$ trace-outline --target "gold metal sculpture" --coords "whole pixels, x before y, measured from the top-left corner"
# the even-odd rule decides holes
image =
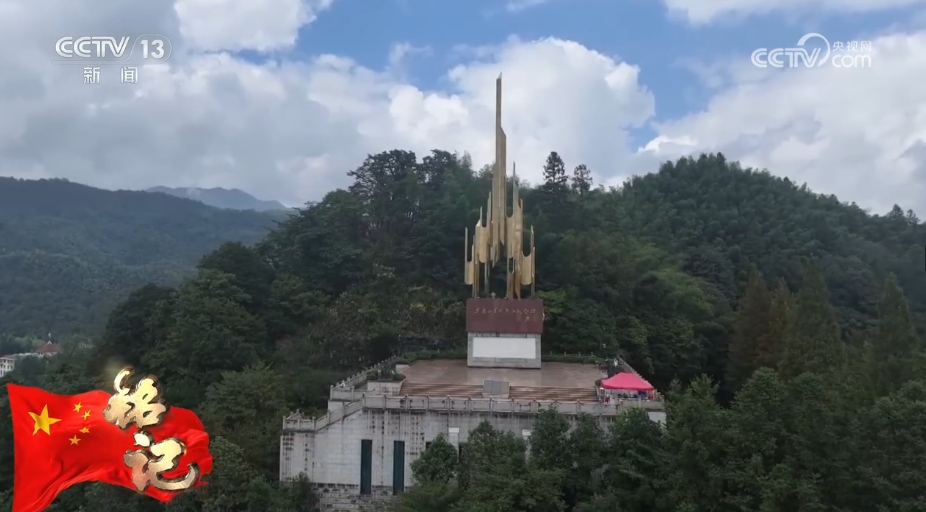
[[[477,297],[482,293],[490,293],[491,270],[504,259],[506,268],[507,298],[512,299],[521,298],[523,287],[530,286],[532,297],[535,290],[536,250],[534,244],[534,229],[530,229],[529,253],[523,254],[524,223],[523,202],[519,197],[516,170],[513,166],[512,201],[511,215],[508,214],[507,150],[507,137],[501,125],[502,99],[502,79],[500,75],[496,81],[495,160],[492,179],[492,187],[488,200],[484,219],[480,208],[480,217],[475,226],[471,244],[468,227],[465,232],[464,255],[465,262],[464,269],[465,283],[472,287],[472,296]]]

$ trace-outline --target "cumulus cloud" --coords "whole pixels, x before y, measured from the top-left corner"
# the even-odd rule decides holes
[[[693,23],[700,24],[711,22],[722,17],[743,17],[766,14],[773,12],[788,13],[818,11],[832,12],[841,14],[854,13],[864,13],[882,10],[905,8],[926,4],[926,0],[776,0],[772,2],[764,0],[662,0],[670,12],[680,15]]]
[[[845,201],[854,201],[877,212],[885,212],[895,203],[925,213],[926,206],[926,91],[909,85],[926,80],[926,64],[921,57],[926,51],[926,31],[885,36],[872,41],[871,68],[838,68],[828,64],[821,67],[763,70],[761,76],[740,74],[738,82],[719,92],[702,111],[658,125],[659,136],[642,150],[666,159],[699,150],[722,151],[729,157],[809,185],[819,192],[834,193]]]
[[[179,31],[189,45],[200,50],[252,50],[263,52],[290,48],[295,44],[300,28],[314,21],[320,13],[330,8],[335,0],[176,0],[174,7],[180,21]]]
[[[505,122],[510,141],[509,158],[517,161],[519,174],[538,182],[546,153],[559,150],[570,165],[585,163],[598,172],[626,171],[634,156],[626,141],[626,130],[645,121],[653,115],[654,99],[638,82],[639,69],[571,42],[554,39],[527,41],[512,39],[482,51],[446,73],[444,91],[424,90],[405,80],[402,73],[392,68],[369,69],[343,56],[321,55],[305,61],[275,60],[255,65],[221,49],[250,49],[262,51],[290,45],[299,26],[272,20],[263,21],[251,6],[262,2],[222,0],[228,17],[218,17],[205,0],[178,0],[175,6],[152,3],[129,8],[117,0],[26,2],[22,0],[0,0],[0,41],[23,48],[18,54],[0,54],[0,112],[0,174],[34,178],[61,177],[108,188],[143,188],[155,185],[239,187],[263,198],[276,198],[294,204],[320,198],[325,192],[346,184],[346,171],[357,166],[367,154],[397,148],[411,149],[423,154],[435,148],[470,152],[478,166],[492,161],[494,81],[499,72],[505,71]],[[154,29],[172,38],[175,52],[168,63],[140,67],[138,84],[120,84],[119,66],[102,66],[102,84],[82,84],[81,67],[52,64],[54,41],[62,35],[150,32]],[[332,2],[274,2],[300,14],[301,24],[310,23],[312,13]],[[394,64],[411,49],[400,46],[393,50]]]
[[[306,60],[273,59],[260,64],[241,59],[234,50],[274,51],[291,46],[297,33],[332,1],[318,0],[274,4],[297,15],[262,21],[249,2],[224,0],[229,16],[220,20],[193,0],[129,5],[119,0],[42,0],[0,0],[0,42],[18,50],[0,55],[0,174],[31,178],[60,177],[107,188],[144,188],[156,185],[242,188],[260,197],[298,204],[347,184],[346,171],[357,166],[367,154],[401,147],[424,154],[434,148],[470,152],[477,166],[491,162],[493,154],[494,79],[504,73],[504,124],[509,137],[509,160],[517,162],[518,174],[536,184],[547,153],[558,150],[570,166],[585,162],[602,182],[618,185],[626,175],[654,171],[658,162],[702,151],[722,151],[732,158],[808,184],[814,188],[883,212],[895,202],[926,212],[926,91],[914,86],[926,79],[926,31],[895,34],[872,41],[872,68],[850,69],[832,68],[761,70],[750,65],[748,54],[735,63],[709,64],[714,97],[702,111],[653,125],[658,136],[638,149],[631,147],[628,130],[652,122],[656,101],[641,83],[638,67],[570,41],[552,38],[527,41],[513,38],[499,44],[458,50],[457,65],[444,73],[441,90],[429,90],[407,80],[401,64],[410,53],[427,57],[427,52],[402,44],[383,49],[384,69],[369,69],[342,55],[318,55]],[[101,84],[83,84],[80,67],[54,64],[54,41],[62,35],[163,33],[174,41],[174,53],[169,63],[141,66],[139,84],[120,84],[118,66],[103,66]],[[729,0],[725,5],[747,5],[746,0]],[[236,22],[251,15],[253,24]]]

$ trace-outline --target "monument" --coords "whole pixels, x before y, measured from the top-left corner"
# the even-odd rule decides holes
[[[597,363],[554,361],[541,362],[541,336],[543,332],[543,301],[535,298],[536,260],[533,232],[525,233],[523,211],[516,182],[512,186],[512,202],[509,210],[505,134],[501,126],[501,76],[496,82],[496,161],[488,204],[471,234],[465,231],[465,282],[473,288],[467,303],[468,360],[464,361],[454,354],[430,353],[406,354],[385,360],[330,387],[327,414],[315,418],[298,412],[285,416],[280,443],[280,480],[287,483],[302,475],[310,480],[325,511],[381,510],[378,504],[414,484],[413,464],[440,435],[463,455],[471,432],[487,420],[494,428],[529,440],[537,414],[552,407],[571,421],[587,413],[603,427],[628,410],[644,409],[655,422],[666,420],[663,402],[637,400],[603,402],[596,381],[606,377]],[[627,372],[636,373],[621,358],[614,357]]]
[[[475,367],[541,368],[541,337],[543,329],[543,301],[535,298],[536,284],[536,252],[533,227],[530,227],[528,253],[524,253],[524,212],[516,175],[516,166],[512,166],[512,199],[509,213],[507,167],[507,139],[502,124],[502,76],[496,79],[495,160],[492,176],[492,185],[485,211],[480,208],[480,219],[476,222],[470,239],[469,229],[465,229],[464,256],[464,282],[472,288],[472,297],[466,301],[466,321],[468,336],[468,366]],[[493,277],[501,272],[504,267],[505,287],[504,298],[496,298]],[[530,289],[530,299],[521,298],[525,288]]]

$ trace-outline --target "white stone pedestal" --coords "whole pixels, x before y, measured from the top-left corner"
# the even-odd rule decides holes
[[[476,333],[468,333],[468,367],[524,368],[541,368],[541,335],[537,334]]]

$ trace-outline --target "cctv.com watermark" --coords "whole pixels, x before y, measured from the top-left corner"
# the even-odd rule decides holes
[[[822,67],[826,65],[837,68],[872,68],[871,41],[863,41],[835,42],[831,45],[827,38],[817,33],[809,33],[800,38],[794,47],[764,48],[756,49],[751,56],[751,61],[754,66],[762,68],[809,68]]]

